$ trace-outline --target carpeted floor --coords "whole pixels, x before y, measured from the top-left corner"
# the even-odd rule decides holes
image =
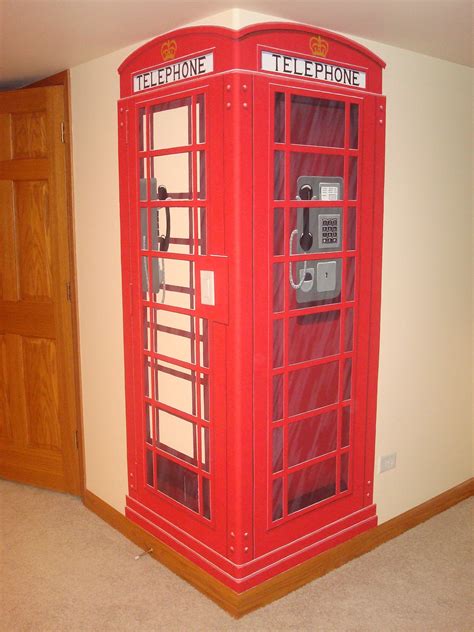
[[[389,632],[393,631],[466,632],[474,629],[473,594],[472,513],[474,499],[464,502],[373,551],[278,601],[237,621],[161,565],[148,557],[135,561],[134,556],[140,550],[86,509],[77,498],[0,480],[2,525],[2,582],[0,628],[2,632],[31,632],[180,631],[288,631]]]

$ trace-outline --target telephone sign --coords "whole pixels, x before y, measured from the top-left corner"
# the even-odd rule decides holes
[[[366,73],[362,70],[344,67],[315,60],[305,59],[277,52],[262,51],[261,56],[261,69],[272,72],[303,78],[330,82],[358,88],[366,88]]]
[[[213,72],[213,53],[209,53],[150,70],[139,73],[133,76],[133,89],[134,93],[163,86],[168,84],[187,79],[191,79],[205,74]]]

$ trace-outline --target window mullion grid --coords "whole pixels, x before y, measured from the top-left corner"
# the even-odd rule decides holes
[[[150,157],[150,140],[151,136],[150,125],[150,111],[149,107],[145,107],[145,141],[146,149],[142,153],[146,167],[144,175],[146,179],[146,200],[145,202],[147,210],[147,233],[148,251],[146,252],[147,284],[148,288],[147,292],[149,301],[142,301],[142,316],[143,314],[143,308],[150,312],[149,325],[150,332],[149,341],[149,350],[145,355],[148,359],[150,366],[150,370],[147,365],[150,397],[152,404],[150,407],[150,414],[152,449],[153,487],[156,490],[158,477],[157,465],[155,455],[155,447],[158,442],[156,420],[156,409],[154,405],[158,400],[157,385],[156,364],[155,360],[152,356],[152,351],[156,346],[156,311],[153,307],[152,286],[153,282],[152,275],[152,263],[151,252],[152,236],[151,229],[152,225],[151,218],[151,186],[152,164]],[[143,316],[140,320],[140,327],[142,331],[140,338],[143,342]],[[142,411],[144,411],[144,403],[142,397]],[[145,452],[147,443],[145,437]]]
[[[342,409],[343,393],[344,367],[346,361],[344,353],[345,327],[345,323],[346,309],[341,308],[340,313],[339,352],[338,381],[338,399],[339,403],[337,411],[337,437],[336,448],[337,452],[336,467],[335,494],[340,494],[341,458]],[[343,208],[345,218],[347,217],[348,209],[349,186],[348,173],[350,133],[350,106],[349,102],[345,102],[345,106],[344,152],[343,178],[344,185]],[[341,300],[344,301],[346,293],[345,289],[347,264],[346,256],[342,256]],[[345,230],[343,229],[341,249],[345,255],[347,238]],[[346,218],[343,222],[347,223]]]
[[[289,384],[288,373],[289,351],[289,323],[288,318],[290,295],[288,279],[289,275],[289,262],[284,262],[284,275],[283,280],[284,296],[283,309],[284,313],[283,322],[283,420],[283,452],[282,475],[283,479],[282,492],[282,518],[285,519],[288,514],[288,478],[287,474],[288,466],[288,454],[289,450],[288,439],[288,428],[289,394],[288,390]],[[284,152],[283,151],[284,160],[284,254],[289,257],[289,241],[287,237],[290,229],[290,199],[291,195],[290,178],[290,147],[291,131],[290,127],[291,123],[291,97],[289,91],[285,91],[285,109]]]
[[[192,208],[193,224],[194,262],[192,276],[194,272],[194,285],[195,289],[194,304],[194,309],[197,309],[197,301],[200,294],[200,276],[197,264],[198,259],[197,230],[197,210],[198,184],[197,161],[196,113],[197,105],[196,96],[194,93],[191,98],[191,140],[192,162],[191,186],[193,207]],[[195,333],[194,338],[196,365],[196,376],[195,393],[197,409],[196,411],[197,453],[198,493],[198,510],[200,515],[204,514],[203,499],[202,466],[202,427],[200,421],[203,418],[202,411],[201,385],[202,375],[200,368],[201,361],[200,354],[200,338],[199,323],[198,319],[193,317],[192,322]],[[209,373],[207,376],[209,388]],[[191,279],[190,286],[192,286],[192,277]]]

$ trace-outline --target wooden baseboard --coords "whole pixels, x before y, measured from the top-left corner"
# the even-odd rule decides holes
[[[392,539],[474,494],[474,479],[472,478],[463,483],[364,533],[295,567],[276,576],[249,590],[239,594],[227,587],[180,554],[154,537],[88,490],[84,494],[84,505],[144,550],[153,549],[152,556],[204,594],[233,616],[238,618],[281,597]]]

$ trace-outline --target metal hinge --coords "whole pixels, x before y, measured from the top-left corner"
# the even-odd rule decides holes
[[[66,294],[67,300],[68,302],[72,302],[72,295],[71,288],[71,284],[68,280],[68,282],[66,282]]]
[[[63,120],[61,123],[61,142],[64,143],[65,143],[65,124]]]

